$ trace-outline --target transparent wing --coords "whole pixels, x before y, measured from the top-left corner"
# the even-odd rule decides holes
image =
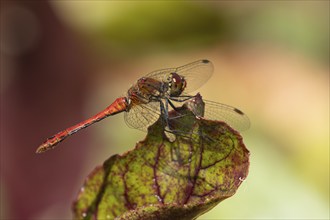
[[[157,70],[146,75],[146,77],[150,77],[161,81],[166,82],[168,78],[169,74],[173,73],[174,72],[182,76],[186,79],[187,83],[187,85],[184,91],[187,92],[191,92],[197,89],[203,85],[210,78],[213,73],[213,64],[208,60],[200,60],[193,62],[180,67]]]
[[[206,100],[203,100],[205,104],[205,107],[204,118],[212,120],[224,121],[236,130],[241,131],[247,130],[250,126],[250,121],[247,115],[245,114],[240,110],[234,107],[220,103],[215,102]]]
[[[125,112],[124,116],[126,124],[130,127],[144,131],[147,131],[148,126],[152,125],[153,123],[157,121],[160,115],[161,110],[160,109],[160,103],[158,102],[151,102],[147,104],[142,104],[133,106],[128,112]]]
[[[200,104],[202,103],[197,104],[194,100],[194,96],[188,95],[190,94],[183,93],[182,96],[171,98],[172,102],[175,107],[180,107],[184,103],[189,106],[189,110],[190,108],[196,116],[204,117],[204,118],[212,120],[223,121],[230,125],[230,126],[236,130],[241,131],[247,130],[250,126],[250,121],[247,115],[240,110],[234,107],[224,104],[207,100],[203,100],[205,105]],[[204,106],[204,110],[205,111],[200,107]]]

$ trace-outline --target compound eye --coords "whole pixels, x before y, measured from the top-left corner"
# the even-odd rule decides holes
[[[172,73],[172,84],[176,87],[182,83],[182,79],[178,74],[174,73]]]
[[[186,83],[183,77],[182,77],[176,73],[172,73],[172,79],[170,84],[170,95],[173,96],[179,96],[183,91],[186,85]]]

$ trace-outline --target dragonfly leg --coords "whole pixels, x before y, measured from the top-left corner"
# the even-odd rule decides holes
[[[186,95],[186,96],[171,97],[170,98],[171,100],[179,102],[184,102],[191,99],[195,97],[195,96]]]
[[[177,111],[177,107],[175,107],[173,103],[168,99],[169,100],[167,100],[171,107],[176,111]]]
[[[165,99],[165,105],[161,100],[160,103],[161,116],[165,124],[165,128],[168,127],[169,124],[168,119],[168,101],[169,100]]]

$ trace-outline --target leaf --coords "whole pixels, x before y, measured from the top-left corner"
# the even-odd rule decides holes
[[[148,133],[145,139],[137,144],[134,150],[128,152],[121,156],[115,155],[109,158],[103,165],[96,168],[87,178],[73,206],[74,219],[194,219],[212,208],[225,199],[235,194],[242,181],[247,177],[249,165],[249,151],[244,147],[241,135],[223,122],[212,121],[195,116],[192,112],[203,112],[204,105],[201,98],[198,94],[194,99],[187,102],[180,108],[170,113],[169,127],[172,133],[164,131],[164,122],[160,119],[148,129]],[[175,136],[175,141],[168,141]]]

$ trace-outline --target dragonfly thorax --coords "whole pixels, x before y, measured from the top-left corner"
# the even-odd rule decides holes
[[[183,77],[178,74],[174,72],[170,74],[169,81],[169,94],[170,96],[175,97],[179,96],[183,92],[186,87],[186,81]]]
[[[152,101],[158,100],[158,99],[163,97],[164,95],[164,83],[155,79],[148,77],[142,77],[130,88],[128,92],[128,96],[127,96],[130,101],[130,105],[142,104],[146,104]]]

